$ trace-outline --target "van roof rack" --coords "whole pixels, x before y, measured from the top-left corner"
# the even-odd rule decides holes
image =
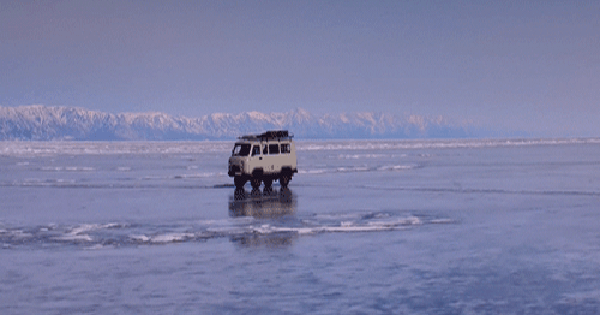
[[[275,140],[279,141],[284,140],[291,140],[294,135],[286,130],[277,130],[273,131],[267,131],[261,134],[255,135],[248,135],[237,137],[242,140],[251,141],[271,141]]]

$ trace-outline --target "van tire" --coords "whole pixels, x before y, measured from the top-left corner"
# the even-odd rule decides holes
[[[282,188],[287,188],[288,185],[290,180],[290,176],[286,174],[284,174],[279,180]]]
[[[257,189],[259,188],[261,183],[261,179],[259,178],[252,178],[251,180],[251,184],[253,189]]]
[[[272,179],[264,179],[263,181],[264,185],[265,190],[266,189],[270,189],[272,185]]]

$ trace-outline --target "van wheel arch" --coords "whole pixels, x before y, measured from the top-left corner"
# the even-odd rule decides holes
[[[262,178],[264,173],[263,168],[254,168],[252,172],[252,177],[255,178]]]

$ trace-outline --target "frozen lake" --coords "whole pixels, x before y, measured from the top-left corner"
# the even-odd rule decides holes
[[[227,176],[227,159],[234,143],[47,143],[0,142],[0,314],[498,314],[600,314],[600,139],[530,139],[524,140],[366,141],[329,141],[297,142],[298,170],[287,191],[274,184],[274,192],[253,194],[248,183],[245,194],[235,194],[232,179]]]

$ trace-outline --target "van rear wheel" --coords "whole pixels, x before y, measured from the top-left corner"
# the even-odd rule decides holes
[[[259,188],[261,183],[261,179],[256,178],[252,178],[254,179],[251,179],[251,184],[253,189],[257,189]]]
[[[284,175],[279,179],[281,187],[286,188],[287,188],[288,184],[289,184],[290,176],[288,175]]]

